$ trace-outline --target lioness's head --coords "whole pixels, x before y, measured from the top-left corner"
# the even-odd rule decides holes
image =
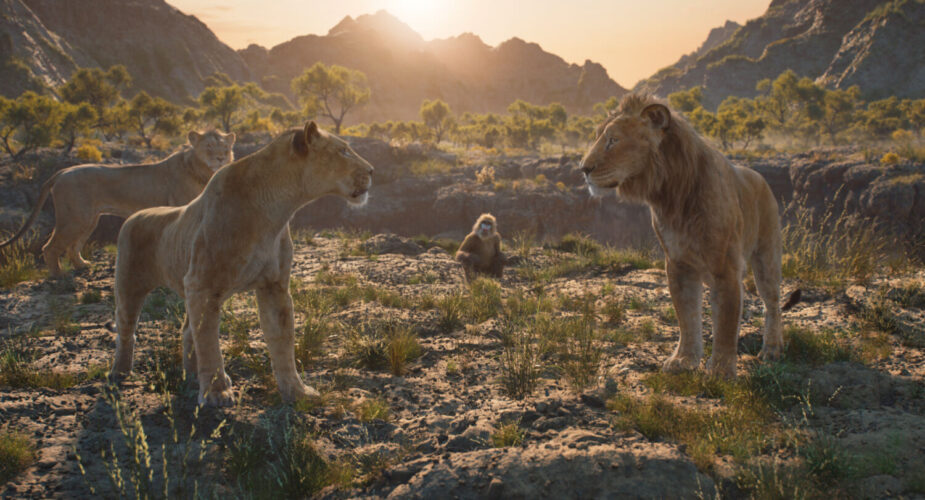
[[[313,192],[321,188],[325,193],[343,196],[353,205],[364,205],[367,201],[374,168],[342,139],[335,135],[318,128],[315,122],[311,120],[303,129],[294,131],[290,142],[292,151],[296,161],[302,162],[306,168],[301,168],[303,186],[306,191]]]
[[[630,95],[623,99],[619,110],[610,116],[598,129],[596,139],[582,160],[580,166],[592,195],[598,196],[605,189],[617,188],[621,195],[638,198],[644,197],[652,183],[661,173],[654,171],[659,163],[660,147],[672,124],[671,112],[666,106],[645,96]]]
[[[204,133],[200,133],[196,131],[190,131],[188,135],[188,139],[191,146],[197,159],[209,167],[213,172],[230,163],[234,160],[233,147],[236,138],[234,132],[226,134],[216,130],[210,130]]]

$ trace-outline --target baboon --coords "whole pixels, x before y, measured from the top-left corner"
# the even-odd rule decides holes
[[[455,258],[462,265],[467,283],[474,279],[475,275],[481,273],[501,278],[505,261],[501,248],[501,236],[497,229],[497,222],[493,215],[485,213],[478,218],[471,231],[464,240],[456,254]]]

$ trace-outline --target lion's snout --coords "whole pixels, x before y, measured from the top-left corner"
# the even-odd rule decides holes
[[[580,170],[582,171],[586,180],[588,180],[590,175],[595,169],[597,167],[597,163],[590,163],[583,159],[579,165]]]

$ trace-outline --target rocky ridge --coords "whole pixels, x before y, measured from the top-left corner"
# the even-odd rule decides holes
[[[836,88],[846,88],[857,83],[868,100],[894,95],[901,98],[921,98],[925,93],[922,75],[925,70],[925,57],[916,47],[921,46],[921,28],[925,5],[917,1],[823,0],[773,0],[764,15],[749,21],[717,46],[698,55],[693,61],[683,59],[635,85],[634,89],[663,96],[695,86],[703,86],[705,105],[713,110],[727,95],[754,97],[757,93],[755,86],[760,79],[773,78],[788,69]],[[897,74],[909,76],[896,79]]]
[[[503,112],[509,104],[518,99],[542,105],[560,101],[571,113],[589,113],[595,103],[627,92],[609,77],[605,69],[597,63],[586,61],[581,65],[567,63],[561,58],[545,51],[538,45],[514,37],[495,47],[488,46],[477,36],[469,33],[442,40],[425,41],[406,25],[385,11],[373,14],[345,18],[325,35],[310,35],[298,37],[269,49],[253,45],[239,52],[265,88],[291,96],[289,82],[306,68],[319,61],[360,70],[367,75],[371,91],[370,103],[351,117],[352,123],[376,121],[417,119],[421,101],[426,98],[441,98],[456,112]]]

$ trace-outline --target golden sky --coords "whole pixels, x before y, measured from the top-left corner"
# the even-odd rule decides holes
[[[547,51],[579,64],[588,59],[601,63],[613,79],[625,87],[632,87],[637,81],[674,62],[682,55],[696,49],[705,39],[710,29],[731,20],[741,24],[764,13],[771,0],[341,0],[329,1],[285,0],[166,0],[186,14],[193,14],[212,29],[221,40],[237,50],[253,43],[271,47],[299,35],[314,34],[323,35],[346,15],[355,17],[385,9],[403,21],[427,40],[473,32],[488,44],[494,46],[514,36],[539,44]]]

